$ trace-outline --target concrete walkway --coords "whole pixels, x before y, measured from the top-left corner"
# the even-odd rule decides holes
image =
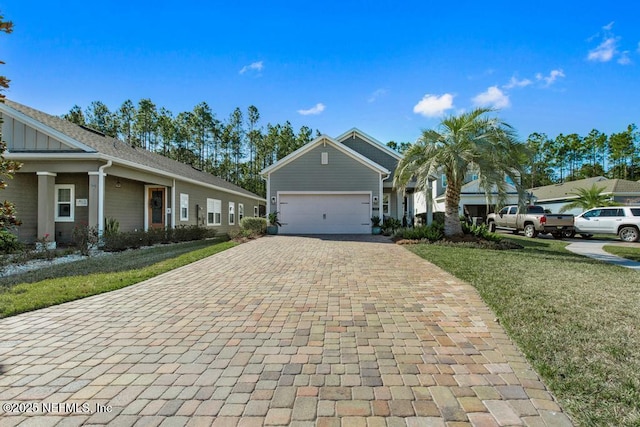
[[[606,245],[610,245],[640,247],[640,244],[636,243],[622,243],[594,240],[581,240],[572,243],[566,246],[566,249],[577,254],[589,257],[596,260],[609,263],[623,267],[640,271],[640,262],[629,260],[606,252],[603,248]]]
[[[280,425],[332,427],[421,426],[571,426],[571,422],[480,298],[475,289],[397,245],[364,237],[339,239],[304,237],[269,236],[240,246],[125,289],[1,320],[0,325],[0,425],[52,426],[91,425],[142,426],[247,426]]]

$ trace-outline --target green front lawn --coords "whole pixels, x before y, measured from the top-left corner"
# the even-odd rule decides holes
[[[631,260],[640,262],[640,248],[628,247],[613,245],[605,245],[604,248],[605,251],[618,256]]]
[[[407,248],[477,288],[482,297],[495,312],[503,325],[578,425],[640,426],[640,274],[636,271],[602,263],[565,251],[563,242],[543,239],[529,239],[522,237],[508,237],[525,246],[522,250],[499,251],[426,245],[407,246]]]
[[[142,281],[209,256],[235,246],[234,242],[206,241],[198,241],[130,251],[101,257],[92,258],[67,264],[56,265],[13,277],[0,278],[0,318],[50,306],[122,288]]]

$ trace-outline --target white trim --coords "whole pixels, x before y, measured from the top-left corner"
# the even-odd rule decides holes
[[[54,222],[75,222],[75,184],[54,184]],[[59,217],[59,203],[69,203],[70,207],[70,217]],[[70,190],[70,198],[69,202],[59,202],[59,190],[63,190],[61,189],[66,189]]]
[[[355,127],[351,129],[335,138],[337,141],[342,142],[347,139],[353,136],[354,134],[357,135],[364,141],[386,153],[398,160],[402,159],[402,155],[393,150],[381,142]]]
[[[0,111],[7,115],[15,120],[21,121],[25,124],[61,142],[74,148],[82,150],[89,153],[96,153],[97,151],[93,148],[86,145],[70,137],[65,134],[50,127],[11,107],[4,103],[0,103]]]
[[[180,193],[179,221],[184,222],[185,222],[189,220],[189,194],[187,193]],[[187,210],[186,211],[183,216],[183,208]]]
[[[47,172],[36,172],[36,175],[39,176],[47,176],[56,177],[57,175],[57,173]]]
[[[309,151],[322,143],[324,144],[329,143],[337,149],[355,160],[372,169],[385,175],[390,175],[390,171],[382,166],[374,162],[368,158],[353,150],[339,142],[325,135],[322,135],[314,140],[288,155],[260,172],[261,175],[267,175],[287,164],[297,159]]]
[[[235,225],[236,221],[235,220],[236,215],[235,210],[235,202],[229,201],[228,204],[228,224],[231,225]]]
[[[174,178],[173,180],[171,190],[171,228],[175,228],[176,226],[176,212],[175,208],[176,200],[176,182]]]
[[[163,188],[165,197],[164,204],[165,209],[164,210],[164,220],[165,228],[167,225],[167,210],[166,208],[167,204],[167,200],[168,194],[166,186],[158,185],[150,185],[148,184],[144,186],[143,207],[144,205],[144,230],[147,231],[149,230],[149,217],[148,213],[149,209],[149,197],[148,192],[149,188]],[[175,214],[173,214],[175,212],[172,208],[172,219],[174,218]],[[172,224],[173,228],[175,228],[175,224]]]
[[[206,222],[208,226],[220,226],[222,223],[221,219],[222,217],[222,202],[220,199],[206,198],[207,206],[207,213]],[[209,220],[209,215],[211,212],[213,215],[213,220],[211,223]],[[219,216],[218,221],[216,221],[216,212]],[[217,206],[218,210],[215,210]]]
[[[391,216],[391,193],[383,193],[382,195],[382,199],[380,205],[380,210],[382,214],[381,217],[382,217],[386,216],[384,215]],[[387,202],[387,209],[385,212],[385,206],[384,199],[386,195],[388,197]]]

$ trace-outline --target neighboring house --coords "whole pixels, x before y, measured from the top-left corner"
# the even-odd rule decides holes
[[[267,212],[278,212],[282,226],[279,232],[285,234],[371,234],[371,216],[401,219],[406,215],[411,218],[413,207],[412,188],[397,191],[393,189],[393,174],[401,157],[398,153],[373,138],[354,128],[335,138],[324,135],[319,137],[260,172],[267,183]]]
[[[596,177],[533,188],[529,190],[536,198],[536,204],[543,206],[547,209],[554,213],[558,213],[563,206],[570,203],[579,197],[575,193],[580,189],[590,189],[594,184],[599,188],[603,188],[601,194],[609,196],[612,200],[624,205],[640,205],[640,182],[621,179],[609,179],[601,176]],[[568,213],[579,214],[583,211],[579,209],[567,210]]]
[[[475,221],[479,223],[485,221],[488,214],[495,211],[498,198],[497,190],[494,186],[488,197],[484,190],[480,187],[480,183],[477,174],[469,173],[466,177],[466,182],[461,189],[460,201],[458,209],[460,214],[472,218],[476,218]],[[430,207],[436,212],[445,212],[445,204],[446,178],[443,174],[430,180],[429,186],[425,191],[415,192],[414,201],[416,215],[419,219],[419,222],[425,223],[425,213],[427,214]],[[507,182],[507,197],[503,205],[518,204],[518,195],[517,190],[512,183]],[[426,223],[430,222],[427,218]]]
[[[8,187],[0,193],[0,197],[14,202],[23,225],[15,231],[22,241],[31,242],[49,235],[49,240],[61,243],[71,242],[74,227],[85,225],[103,230],[105,218],[115,218],[119,223],[121,231],[146,230],[150,228],[178,227],[184,225],[198,225],[213,228],[222,233],[238,227],[241,217],[264,215],[265,199],[213,175],[197,170],[190,166],[140,148],[135,148],[101,133],[11,101],[7,100],[0,107],[3,121],[2,136],[7,145],[6,158],[22,162],[23,166],[8,183]]]

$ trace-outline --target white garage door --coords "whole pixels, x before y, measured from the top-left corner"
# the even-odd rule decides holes
[[[279,218],[282,224],[278,231],[283,234],[369,234],[371,230],[370,213],[370,194],[280,194],[279,199]]]

